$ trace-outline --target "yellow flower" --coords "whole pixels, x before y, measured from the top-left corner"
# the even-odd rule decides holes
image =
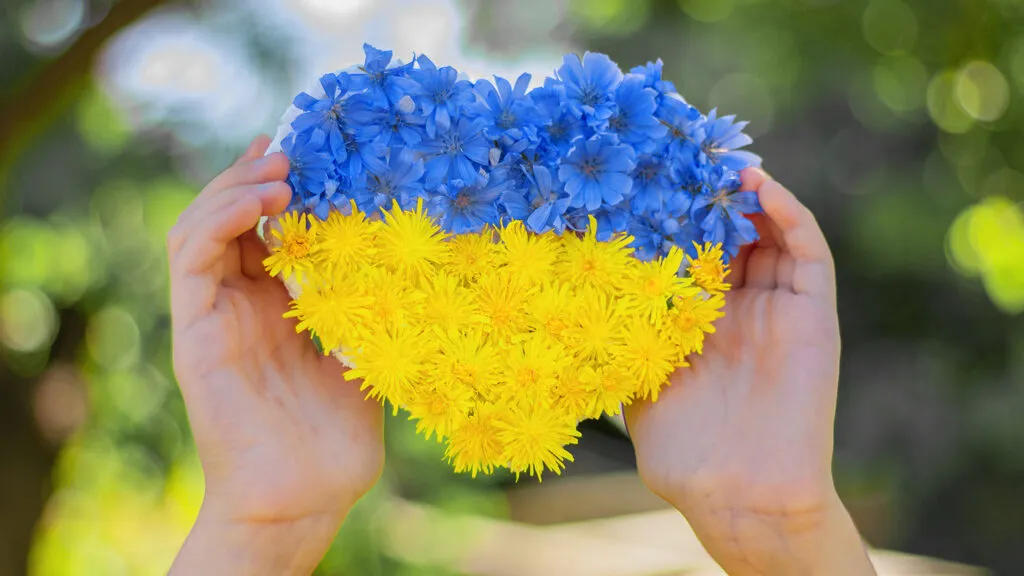
[[[557,376],[567,365],[571,359],[559,343],[542,334],[533,333],[525,337],[522,343],[512,344],[504,349],[505,367],[506,372],[503,381],[502,397],[511,404],[524,403],[531,404],[547,398],[555,384]]]
[[[470,290],[460,285],[460,281],[455,277],[439,271],[430,283],[425,285],[423,289],[424,296],[422,317],[424,323],[441,332],[463,329],[473,325],[479,325],[487,320],[477,310],[477,305]]]
[[[562,370],[550,391],[549,403],[552,408],[563,413],[569,420],[576,422],[588,417],[588,411],[593,394],[582,377],[584,369],[576,363],[572,363]]]
[[[475,405],[476,397],[469,387],[450,382],[439,383],[417,391],[407,407],[411,419],[417,420],[417,431],[429,439],[436,433],[439,443],[465,421]]]
[[[678,273],[685,254],[674,245],[664,258],[648,262],[638,262],[624,282],[624,304],[632,312],[636,312],[649,319],[656,325],[660,325],[661,321],[668,309],[668,302],[693,283],[691,279],[679,278]]]
[[[498,408],[491,404],[478,404],[474,412],[451,433],[445,455],[457,473],[469,471],[474,479],[479,472],[490,474],[496,466],[501,466],[505,443],[498,437],[501,430],[498,426]]]
[[[566,338],[573,355],[583,361],[597,360],[603,362],[607,360],[613,347],[619,342],[624,319],[621,307],[615,300],[600,291],[584,289],[580,292],[575,310],[575,324],[566,331]]]
[[[582,238],[570,233],[563,234],[564,255],[560,259],[556,267],[558,278],[566,282],[571,282],[577,286],[585,286],[608,292],[616,291],[629,266],[633,251],[629,245],[634,240],[631,236],[618,235],[606,242],[598,241],[596,235],[597,229],[596,220],[591,215],[589,227]]]
[[[426,367],[436,353],[436,343],[431,333],[423,331],[419,327],[399,326],[393,330],[381,331],[368,335],[360,347],[352,351],[351,356],[355,367],[345,372],[345,380],[364,379],[360,389],[370,389],[368,396],[382,401],[387,398],[393,405],[395,412],[410,401],[415,387],[421,383]]]
[[[494,230],[486,227],[482,232],[461,234],[451,237],[447,243],[449,255],[446,270],[465,281],[473,281],[482,274],[494,270],[497,266],[497,245],[494,241]]]
[[[327,287],[318,290],[313,287],[307,287],[291,304],[292,309],[283,315],[287,318],[295,317],[300,320],[296,327],[297,332],[309,330],[319,338],[325,354],[353,343],[345,340],[352,340],[369,318],[368,307],[373,300],[359,289],[347,289],[337,290]]]
[[[504,273],[499,270],[483,275],[472,289],[480,314],[485,318],[484,329],[495,338],[502,340],[524,332],[528,321],[526,303],[532,291],[522,279],[512,274]]]
[[[533,295],[528,302],[527,309],[529,314],[528,323],[534,332],[545,334],[561,342],[565,332],[577,324],[574,318],[574,307],[576,299],[569,285],[564,283],[550,282],[542,285]]]
[[[679,355],[677,346],[661,336],[660,331],[647,320],[634,317],[626,325],[622,343],[615,348],[613,363],[620,367],[633,377],[637,384],[637,396],[644,398],[650,397],[653,401],[657,400],[659,391],[675,368]]]
[[[317,231],[317,221],[295,211],[287,213],[279,219],[280,229],[272,228],[272,236],[280,243],[271,250],[271,255],[262,262],[272,277],[281,274],[286,278],[290,277],[294,271],[301,281],[304,272],[311,271],[318,256]]]
[[[685,296],[677,296],[673,301],[673,308],[669,312],[665,326],[666,336],[679,347],[682,358],[693,352],[702,353],[704,333],[714,333],[716,329],[713,322],[725,315],[721,310],[725,302],[723,293],[715,293],[707,297],[700,294]]]
[[[550,233],[539,235],[529,234],[521,221],[512,221],[504,228],[500,230],[499,261],[507,267],[511,274],[526,284],[532,284],[542,282],[551,278],[553,267],[559,253],[559,244],[556,236]]]
[[[380,221],[367,220],[364,214],[356,209],[353,202],[351,215],[345,215],[333,209],[327,219],[319,226],[318,241],[324,260],[335,275],[347,273],[375,263],[376,249],[374,244],[375,236],[380,227]]]
[[[366,330],[371,331],[385,330],[411,323],[422,314],[425,296],[409,282],[387,270],[380,268],[364,268],[350,284],[360,284],[373,301],[367,306],[370,314]]]
[[[433,357],[429,370],[430,378],[439,385],[466,388],[475,392],[485,399],[494,399],[496,385],[503,376],[501,360],[496,347],[488,340],[486,335],[476,330],[463,330],[444,333],[437,336],[439,352]]]
[[[586,414],[587,418],[599,418],[603,413],[614,417],[621,412],[622,406],[630,404],[636,387],[634,381],[624,369],[616,365],[605,365],[595,368],[587,365],[581,372],[580,379],[587,387],[589,403]]]
[[[446,235],[434,220],[424,211],[422,198],[417,203],[416,209],[409,211],[403,211],[395,200],[392,210],[384,213],[384,223],[378,233],[376,246],[379,261],[396,273],[412,280],[417,280],[430,275],[436,265],[443,261],[447,253],[445,242]]]
[[[722,245],[708,242],[702,246],[694,242],[697,253],[697,258],[688,258],[688,271],[695,283],[707,292],[720,292],[729,290],[731,286],[723,281],[730,271],[728,265],[724,263]]]
[[[535,476],[540,480],[545,469],[560,474],[564,466],[564,460],[573,461],[573,457],[564,446],[577,443],[580,434],[576,428],[576,422],[568,419],[557,412],[543,407],[528,407],[525,409],[512,411],[507,417],[498,422],[499,437],[504,446],[502,461],[508,462],[508,467],[518,477],[523,471]]]

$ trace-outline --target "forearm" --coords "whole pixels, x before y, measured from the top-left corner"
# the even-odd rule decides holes
[[[170,576],[239,575],[253,576],[268,575],[310,575],[331,544],[345,515],[327,515],[275,522],[246,522],[230,519],[205,504],[198,517],[170,571]]]
[[[725,506],[708,508],[687,517],[696,533],[712,557],[732,576],[800,576],[804,575],[859,576],[876,574],[867,554],[864,544],[848,513],[837,496],[833,494],[822,506],[784,512]]]

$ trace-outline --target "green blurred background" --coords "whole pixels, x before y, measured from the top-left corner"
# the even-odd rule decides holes
[[[164,234],[199,188],[258,132],[274,133],[280,112],[317,74],[361,61],[363,40],[408,58],[414,51],[477,76],[551,73],[565,51],[589,49],[608,53],[625,68],[662,57],[668,76],[693,104],[746,118],[768,171],[793,189],[816,213],[836,254],[844,352],[836,441],[836,480],[870,544],[986,566],[1003,575],[1024,573],[1024,151],[1024,3],[1014,0],[419,0],[207,0],[3,0],[0,41],[0,575],[159,574],[167,569],[197,510],[203,486],[181,399],[170,366]],[[323,574],[447,574],[396,554],[386,538],[387,503],[397,496],[457,512],[507,518],[506,477],[472,481],[449,473],[438,447],[417,437],[400,417],[388,420],[389,452],[385,480],[354,512],[321,569]],[[632,467],[629,452],[611,427],[591,426],[569,476]]]

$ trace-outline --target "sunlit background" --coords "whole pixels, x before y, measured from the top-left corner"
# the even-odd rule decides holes
[[[475,76],[551,73],[566,50],[604,51],[627,68],[661,56],[668,76],[692,104],[751,119],[750,132],[769,172],[790,186],[816,213],[836,254],[844,345],[836,456],[837,486],[871,545],[1019,574],[1024,566],[1024,277],[1024,4],[1011,0],[253,0],[5,0],[0,10],[0,565],[0,575],[139,575],[165,573],[197,512],[203,481],[170,364],[164,235],[199,188],[260,132],[272,134],[292,97],[323,73],[360,62],[364,40],[407,59],[420,52]],[[704,574],[698,547],[684,552],[656,502],[636,486],[629,446],[613,425],[591,424],[565,478],[519,487],[503,477],[472,481],[451,474],[437,445],[425,442],[399,417],[388,421],[388,464],[383,483],[354,511],[320,569],[322,574]]]

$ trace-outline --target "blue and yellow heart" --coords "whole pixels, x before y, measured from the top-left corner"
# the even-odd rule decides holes
[[[297,96],[276,139],[291,161],[292,204],[287,212],[269,223],[267,272],[284,280],[294,300],[287,315],[348,367],[346,379],[360,379],[369,396],[408,412],[422,434],[446,444],[446,456],[457,472],[492,473],[497,467],[540,477],[544,471],[562,472],[583,419],[616,414],[636,397],[657,400],[659,391],[690,354],[699,354],[725,303],[729,258],[758,236],[746,215],[760,210],[755,193],[739,191],[739,171],[761,161],[741,148],[752,142],[732,116],[702,115],[661,78],[661,61],[624,73],[604,54],[567,55],[553,77],[530,90],[530,78],[470,81],[420,55],[407,64],[392,63],[392,53],[367,46],[365,64],[321,77],[319,87]]]

